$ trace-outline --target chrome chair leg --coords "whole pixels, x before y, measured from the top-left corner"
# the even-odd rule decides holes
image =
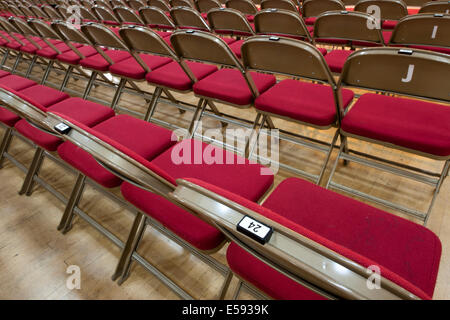
[[[68,68],[62,83],[59,89],[59,91],[64,91],[65,87],[66,87],[69,80],[70,76],[71,75],[74,68],[74,66],[70,65]]]
[[[327,154],[325,162],[317,179],[316,184],[319,185],[320,185],[321,182],[324,174],[326,170],[328,163],[335,146],[337,139],[339,135],[339,129],[337,129],[331,143],[330,149],[328,153]]]
[[[190,124],[188,134],[189,132],[189,137],[192,138],[195,136],[195,132],[196,132],[200,121],[202,117],[207,105],[208,105],[208,101],[205,99],[200,99],[199,104],[195,112]]]
[[[41,147],[37,147],[35,154],[30,167],[26,176],[25,180],[19,193],[21,195],[25,194],[29,195],[33,186],[34,177],[39,170],[40,167],[42,163],[42,159],[44,155],[44,151]]]
[[[130,232],[128,238],[122,251],[121,256],[116,268],[115,272],[112,277],[113,282],[118,279],[119,285],[123,283],[128,277],[131,266],[132,260],[132,256],[136,249],[144,233],[146,226],[146,216],[143,212],[138,211],[134,221]]]
[[[9,127],[8,127],[5,132],[3,137],[2,142],[0,146],[0,170],[3,166],[3,165],[5,158],[5,154],[8,150],[12,140],[12,134],[13,128]]]
[[[71,195],[68,201],[64,212],[60,222],[57,228],[60,231],[65,234],[72,228],[72,225],[75,214],[74,210],[76,206],[78,206],[79,202],[81,199],[84,190],[86,177],[83,173],[78,173],[77,179],[75,184],[72,190]]]
[[[97,72],[93,70],[89,80],[85,90],[83,94],[83,99],[86,100],[86,99],[89,95],[91,91],[92,87],[97,76]]]
[[[41,80],[40,84],[44,85],[47,80],[53,66],[54,62],[52,59],[48,64],[46,69]]]
[[[29,78],[31,74],[33,68],[38,58],[37,56],[33,56],[33,57],[27,70],[25,76],[27,78]]]
[[[239,295],[243,285],[243,281],[241,280],[239,280],[238,286],[236,288],[233,296],[233,300],[237,300],[237,299]]]
[[[229,286],[233,277],[233,274],[231,270],[228,270],[228,272],[225,278],[225,280],[222,286],[222,288],[219,295],[219,300],[224,300],[226,294],[229,288]]]
[[[145,115],[144,118],[145,121],[150,122],[152,117],[153,117],[159,99],[163,91],[164,90],[160,87],[156,87],[151,100],[149,104]]]
[[[112,101],[110,107],[115,111],[117,105],[120,100],[123,90],[128,80],[121,78],[120,82],[114,96]]]

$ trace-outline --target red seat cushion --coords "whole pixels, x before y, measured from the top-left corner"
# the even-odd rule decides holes
[[[227,250],[227,254],[226,255],[228,264],[231,270],[243,279],[252,284],[272,298],[279,300],[325,300],[325,298],[301,285],[280,273],[252,255],[234,243],[231,243]]]
[[[3,107],[0,107],[0,121],[9,127],[13,127],[20,119],[21,118],[14,113]]]
[[[383,39],[385,44],[388,44],[390,41],[391,35],[392,37],[392,32],[390,31],[382,31],[382,33]]]
[[[176,142],[171,140],[172,132],[164,128],[159,127],[155,125],[132,117],[127,115],[118,115],[107,120],[93,127],[93,129],[105,135],[132,150],[147,160],[151,160],[168,148]],[[82,149],[69,142],[65,142],[58,147],[58,153],[62,159],[98,183],[107,188],[112,188],[120,185],[121,180],[98,164],[92,156]]]
[[[146,76],[146,80],[150,83],[174,89],[180,91],[186,91],[192,89],[192,82],[177,62],[172,62],[150,72]],[[196,77],[199,80],[216,71],[218,67],[210,65],[196,62],[186,61],[187,65]]]
[[[234,54],[239,58],[241,58],[241,50],[242,44],[243,44],[245,40],[238,40],[233,43],[229,45],[229,46]]]
[[[58,53],[52,48],[48,46],[40,50],[37,50],[36,53],[37,55],[50,59],[55,59],[58,55]],[[73,50],[64,43],[58,43],[60,44],[56,44],[55,46],[59,51],[63,53],[66,52],[71,51]]]
[[[16,75],[9,75],[1,78],[0,79],[0,85],[7,87],[7,88],[12,89],[16,91],[19,91],[32,86],[36,85],[36,82]]]
[[[219,230],[205,222],[199,218],[187,212],[165,199],[153,193],[148,192],[132,185],[126,182],[121,185],[121,193],[126,200],[173,232],[186,241],[195,247],[200,250],[213,250],[220,246],[225,240],[224,236]]]
[[[441,252],[441,245],[437,236],[424,227],[349,198],[327,190],[304,180],[293,178],[289,178],[282,182],[266,200],[263,206],[302,226],[333,243],[356,253],[393,272],[419,288],[432,298],[438,270]],[[352,258],[339,250],[334,250],[350,258]],[[381,274],[387,276],[382,267]],[[308,200],[299,202],[299,194],[302,200]],[[396,282],[395,277],[389,280]]]
[[[151,163],[165,172],[174,180],[179,178],[192,177],[204,180],[241,195],[246,198],[255,201],[262,197],[273,181],[273,175],[261,175],[262,165],[251,163],[247,160],[232,153],[196,140],[184,140],[163,153],[155,159]],[[223,242],[223,235],[216,229],[195,216],[183,210],[164,199],[127,183],[123,183],[121,188],[123,196],[131,203],[191,244],[201,250],[212,250]],[[223,164],[216,162],[208,162],[208,155],[212,155],[223,160]]]
[[[224,68],[208,76],[194,84],[193,89],[196,94],[234,104],[243,106],[251,104],[253,100],[253,96],[244,78],[238,69],[228,69]],[[270,87],[275,84],[276,80],[275,76],[255,72],[251,72],[250,74],[260,94],[267,90]]]
[[[124,60],[113,65],[109,68],[110,72],[117,75],[126,77],[134,79],[144,79],[146,74],[145,70],[138,63],[135,58],[131,57],[131,58]],[[154,55],[144,54],[139,54],[140,58],[149,66],[151,70],[157,69],[157,68],[169,63],[172,62],[172,59],[165,57],[158,56]]]
[[[47,111],[50,111],[68,116],[90,127],[95,125],[115,115],[111,108],[79,98],[69,98],[47,108]],[[55,151],[60,143],[62,142],[59,138],[44,132],[34,127],[24,120],[21,120],[14,126],[21,134],[34,142],[43,148],[49,151]]]
[[[353,50],[332,50],[325,56],[325,60],[327,63],[329,67],[332,72],[341,73],[346,60],[347,60],[348,56],[354,52]]]
[[[19,50],[22,45],[18,42],[13,40],[5,45],[7,46],[5,47],[15,50]]]
[[[333,92],[330,86],[288,79],[281,81],[259,96],[255,101],[255,108],[259,110],[290,118],[317,126],[326,127],[333,125],[336,121],[336,110]],[[343,107],[345,108],[352,100],[354,95],[353,91],[346,89],[342,89],[342,95]]]
[[[71,50],[72,51],[68,51],[61,54],[56,57],[59,61],[74,65],[78,64],[79,63],[81,59],[75,52]],[[93,47],[89,46],[84,46],[76,49],[82,54],[86,57],[90,57],[96,54],[98,54],[97,50]]]
[[[311,17],[307,18],[304,18],[305,24],[310,25],[314,25],[315,22],[317,18],[315,17]]]
[[[236,195],[207,184],[201,181],[192,181],[291,229],[296,232],[365,267],[375,265],[379,267],[383,276],[423,299],[430,299],[433,293],[439,266],[441,251],[441,244],[438,237],[422,226],[328,190],[304,180],[296,178],[290,178],[283,181],[272,193],[264,203],[262,207],[248,201]]]
[[[10,75],[10,73],[6,71],[2,70],[0,70],[0,78]]]
[[[39,104],[45,107],[48,107],[59,102],[69,98],[68,94],[52,88],[42,85],[35,85],[22,90],[21,89],[20,93],[30,98],[34,102]]]
[[[38,48],[33,44],[27,40],[26,39],[22,39],[22,40],[26,45],[20,47],[20,51],[31,54],[35,54],[38,50]],[[43,49],[48,47],[48,45],[42,40],[37,40],[36,43],[38,45]]]
[[[92,69],[99,71],[108,71],[110,65],[99,53],[90,57],[84,58],[86,59],[81,60],[79,64],[84,67]],[[108,50],[104,52],[111,58],[111,60],[115,63],[125,60],[131,57],[131,55],[129,52],[117,50]]]
[[[346,132],[380,141],[387,142],[399,146],[437,156],[450,156],[450,111],[449,107],[435,103],[428,102],[396,97],[392,97],[370,93],[362,95],[343,119],[342,126],[342,130]]]
[[[398,22],[397,20],[385,20],[384,22],[383,20],[382,27],[384,29],[394,29]]]

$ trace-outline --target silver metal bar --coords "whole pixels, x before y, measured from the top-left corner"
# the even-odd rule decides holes
[[[367,166],[373,168],[386,171],[397,175],[418,181],[429,185],[436,186],[438,179],[416,174],[412,172],[406,171],[402,169],[391,166],[386,164],[373,162],[347,153],[342,153],[340,158],[362,164]]]
[[[423,222],[426,217],[426,214],[416,210],[409,208],[396,204],[384,199],[374,196],[368,194],[351,188],[345,186],[331,181],[329,184],[330,187],[337,189],[356,196],[368,199],[372,201],[383,205],[390,208],[395,209],[414,216],[422,220]]]

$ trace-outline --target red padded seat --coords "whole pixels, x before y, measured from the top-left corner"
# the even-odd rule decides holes
[[[69,98],[68,94],[52,88],[42,85],[35,85],[19,91],[20,93],[30,98],[34,102],[43,106],[44,107],[48,107]]]
[[[93,127],[94,130],[112,139],[133,151],[149,161],[156,157],[171,146],[176,142],[171,140],[172,131],[138,119],[127,115],[118,115],[107,120]],[[121,180],[98,164],[90,154],[80,148],[69,142],[65,142],[58,147],[58,153],[62,159],[101,185],[107,188],[112,188],[120,185]]]
[[[172,62],[150,72],[146,76],[146,80],[150,83],[161,86],[167,87],[175,90],[182,91],[192,90],[192,82],[177,62]],[[198,80],[200,80],[212,73],[218,70],[216,66],[215,66],[197,62],[186,61],[188,66]]]
[[[253,96],[244,78],[238,69],[228,69],[224,68],[208,76],[194,84],[193,89],[195,94],[224,101],[230,103],[243,106],[251,104],[253,100]],[[275,84],[276,80],[275,76],[254,72],[249,72],[260,94],[264,93],[270,87]]]
[[[314,25],[315,22],[317,18],[315,17],[311,17],[307,18],[304,18],[304,21],[306,25]]]
[[[83,67],[105,72],[109,70],[110,65],[99,53],[90,57],[81,60],[79,64]],[[130,53],[125,51],[117,50],[108,50],[104,52],[111,58],[111,60],[115,63],[125,60],[132,57]]]
[[[131,57],[131,58],[124,60],[120,62],[116,63],[109,68],[110,72],[117,75],[126,77],[138,80],[145,78],[146,72],[136,60],[135,58]],[[165,57],[147,54],[139,54],[140,58],[153,70],[171,62],[172,62],[172,59]]]
[[[75,65],[79,63],[81,59],[74,51],[68,51],[61,54],[56,57],[59,61],[70,64]],[[97,51],[94,47],[88,46],[84,46],[82,47],[77,48],[79,52],[87,58],[99,53]]]
[[[346,60],[347,60],[348,56],[354,52],[353,50],[332,50],[325,56],[325,60],[327,63],[329,67],[332,72],[341,73]]]
[[[1,122],[7,126],[9,127],[13,127],[20,119],[21,118],[14,113],[3,107],[0,107],[0,122]]]
[[[39,50],[35,45],[24,39],[22,39],[22,43],[23,41],[26,45],[20,47],[20,51],[31,54],[34,54]],[[38,40],[40,41],[34,41],[43,49],[48,47],[48,45],[42,40]]]
[[[258,201],[270,187],[273,182],[273,175],[261,175],[262,165],[251,163],[247,160],[232,153],[211,145],[206,144],[196,140],[184,140],[163,153],[150,163],[169,175],[172,183],[179,178],[191,177],[204,180],[241,195],[243,197],[252,201]],[[218,230],[191,214],[183,210],[162,198],[125,182],[121,187],[122,193],[125,199],[159,222],[185,240],[200,250],[212,250],[218,247],[223,241],[224,237]],[[208,157],[201,157],[206,153],[223,159],[223,164],[207,162]],[[226,159],[233,159],[227,163]],[[181,158],[185,161],[180,164]]]
[[[347,133],[365,137],[437,156],[445,157],[450,156],[450,110],[448,106],[434,103],[397,97],[393,97],[368,93],[361,96],[343,119],[342,124],[342,130]]]
[[[384,29],[391,29],[391,30],[395,28],[395,27],[398,23],[398,21],[396,20],[385,20],[384,22],[383,20],[382,27]]]
[[[226,255],[228,265],[233,272],[243,279],[252,284],[272,298],[278,300],[324,300],[326,299],[313,291],[297,283],[291,279],[285,276],[261,261],[234,243],[232,242],[228,247]]]
[[[288,117],[303,122],[315,125],[321,127],[327,127],[333,125],[337,119],[333,92],[330,86],[289,79],[281,81],[256,98],[254,104],[256,109],[278,115]],[[352,100],[354,96],[353,91],[346,89],[341,90],[342,95],[343,107],[346,108]]]
[[[32,86],[36,85],[36,82],[16,75],[9,75],[1,78],[0,79],[0,85],[16,91],[19,91]]]
[[[230,48],[235,55],[239,58],[241,58],[241,50],[242,44],[243,44],[245,40],[238,40],[233,43],[229,45]]]
[[[55,59],[58,55],[58,53],[52,48],[48,46],[44,48],[36,51],[36,54],[43,57],[50,59]],[[55,49],[56,47],[60,52],[64,53],[65,52],[72,51],[72,49],[64,43],[60,43],[55,45]]]
[[[80,98],[69,98],[47,108],[47,111],[50,111],[68,116],[87,126],[91,127],[114,116],[114,111],[108,107],[92,102],[84,100]],[[49,151],[55,151],[62,141],[58,138],[49,134],[45,133],[31,125],[26,120],[21,120],[14,126],[21,134],[34,142],[43,148]],[[46,109],[42,105],[41,108]]]
[[[0,78],[10,75],[10,73],[4,70],[0,70]]]
[[[438,272],[441,253],[441,244],[439,238],[429,230],[420,225],[323,188],[307,181],[296,178],[288,178],[281,183],[263,203],[262,207],[245,200],[238,196],[212,186],[206,185],[200,181],[192,181],[203,186],[269,218],[346,257],[365,267],[373,265],[378,265],[383,276],[423,299],[431,299],[434,289]],[[261,289],[275,281],[267,281],[267,276],[258,272],[261,267],[257,267],[255,274],[249,275],[252,270],[245,268],[234,271]],[[245,266],[247,261],[241,261],[239,266]],[[249,260],[247,264],[256,263]]]

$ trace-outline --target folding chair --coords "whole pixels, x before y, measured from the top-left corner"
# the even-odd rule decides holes
[[[110,26],[119,26],[120,22],[114,14],[108,7],[104,7],[96,5],[92,7],[92,10],[96,16],[97,16],[99,21],[104,24]]]
[[[255,98],[262,93],[275,84],[276,80],[274,76],[255,72],[246,72],[242,64],[223,40],[215,35],[201,31],[188,30],[184,31],[179,30],[171,36],[171,41],[174,49],[181,60],[188,60],[197,61],[222,66],[223,68],[196,82],[193,86],[193,90],[195,95],[200,98],[199,104],[199,108],[197,109],[198,117],[194,116],[194,120],[196,124],[191,132],[191,136],[195,136],[197,127],[203,116],[207,105],[216,113],[220,113],[215,106],[214,102],[219,102],[234,107],[242,109],[251,107]],[[243,120],[234,123],[243,126],[247,125]],[[222,116],[224,122],[228,121],[228,117]],[[236,150],[239,152],[245,151],[243,150]],[[202,50],[207,47],[209,50]]]
[[[30,9],[34,14],[34,17],[37,18],[45,20],[49,20],[50,18],[40,7],[36,6],[31,6]]]
[[[113,280],[119,279],[119,283],[123,283],[130,273],[132,259],[136,260],[183,298],[192,298],[191,295],[163,274],[159,269],[152,265],[136,252],[146,226],[150,225],[193,253],[197,257],[214,268],[226,277],[220,295],[221,299],[228,286],[231,276],[229,269],[208,255],[218,250],[224,245],[224,238],[217,229],[167,200],[169,194],[176,187],[175,178],[186,175],[216,183],[222,188],[239,193],[251,201],[258,201],[274,181],[272,175],[259,175],[262,166],[250,163],[219,148],[213,147],[194,140],[187,140],[175,145],[152,160],[147,159],[136,151],[136,147],[130,147],[98,130],[89,128],[70,119],[56,114],[50,114],[46,120],[49,128],[53,128],[61,122],[72,128],[62,138],[82,148],[91,161],[98,162],[97,167],[102,170],[106,170],[126,181],[122,183],[121,190],[124,198],[136,207],[137,214],[114,275]],[[207,148],[217,154],[233,158],[235,162],[243,160],[243,164],[208,164],[196,165],[182,163],[176,166],[170,158],[174,149],[187,148],[196,144],[203,150]],[[152,146],[145,137],[139,148]],[[124,245],[119,241],[118,245]],[[244,177],[243,181],[238,181]]]
[[[207,13],[212,9],[222,8],[222,6],[220,2],[216,0],[195,0],[195,3],[198,10],[201,14],[201,15],[205,20],[207,17]]]
[[[196,9],[195,6],[194,2],[190,0],[170,0],[169,2],[171,7],[173,8],[178,7],[186,7],[194,9]]]
[[[70,49],[65,44],[60,41],[55,41],[52,44],[50,41],[46,41],[41,38],[39,33],[31,27],[26,22],[19,18],[14,17],[10,17],[9,20],[16,28],[25,38],[30,44],[20,48],[21,51],[35,56],[33,58],[26,75],[26,76],[30,75],[35,62],[39,56],[40,57],[45,67],[45,71],[41,80],[40,79],[41,85],[45,83],[49,75],[54,63],[54,56],[58,54],[62,51],[67,51]],[[51,46],[48,46],[50,42]]]
[[[170,196],[198,216],[209,221],[232,241],[227,250],[227,263],[240,281],[234,297],[238,296],[242,283],[272,298],[285,300],[290,299],[330,299],[411,300],[432,298],[436,282],[441,254],[441,244],[439,238],[428,229],[375,208],[327,190],[299,178],[289,178],[280,183],[261,206],[230,192],[196,179],[176,180],[178,186]],[[375,276],[379,281],[376,285],[371,278]]]
[[[437,13],[433,14],[419,14],[408,16],[400,20],[393,32],[389,45],[394,46],[406,46],[414,48],[429,50],[443,53],[450,54],[450,41],[448,37],[450,30],[450,15],[446,15]]]
[[[143,7],[139,10],[139,14],[149,28],[154,28],[167,31],[168,30],[175,30],[176,27],[173,21],[167,15],[162,9],[155,7]]]
[[[167,94],[168,90],[172,91],[184,93],[192,91],[192,86],[195,81],[200,80],[218,70],[215,66],[194,62],[185,62],[181,61],[173,50],[165,40],[155,31],[141,27],[130,26],[121,28],[119,32],[121,37],[126,44],[128,49],[139,64],[148,73],[145,77],[148,83],[156,87],[143,120],[150,121],[167,126],[168,124],[153,118],[158,102],[163,92]],[[152,71],[151,67],[139,56],[142,54],[151,54],[171,59],[171,62],[157,69]],[[196,112],[191,122],[189,131],[192,130],[197,113]]]
[[[307,43],[293,39],[270,36],[257,36],[246,39],[242,47],[242,58],[246,72],[256,71],[279,75],[287,77],[260,95],[255,99],[254,105],[258,115],[254,123],[255,133],[258,138],[266,122],[271,128],[272,118],[280,118],[295,123],[322,130],[334,127],[339,127],[341,114],[352,101],[354,94],[349,90],[339,90],[322,54],[313,46]],[[315,175],[293,167],[280,162],[280,166],[314,180],[316,184],[320,183],[339,134],[337,129],[331,143],[320,140],[291,133],[281,128],[280,140],[286,140],[325,153],[326,157],[324,162],[320,167],[320,173]],[[256,139],[253,145],[250,145],[249,159],[253,159],[253,151],[256,145]],[[296,80],[297,79],[319,82],[315,83]],[[257,155],[256,160],[260,160]]]
[[[64,16],[54,8],[48,5],[43,5],[41,8],[44,13],[48,16],[50,20],[58,20],[65,19],[65,16]]]
[[[343,119],[340,132],[343,140],[326,187],[334,188],[406,213],[421,219],[426,224],[443,180],[448,174],[450,162],[450,131],[448,125],[450,117],[448,75],[450,71],[450,59],[448,55],[421,50],[390,48],[370,48],[357,51],[348,58],[340,79],[339,86],[362,88],[372,91],[399,94],[399,97],[369,93],[362,94]],[[433,186],[435,189],[427,213],[362,192],[332,181],[339,159],[351,161]],[[347,138],[352,138],[415,154],[426,158],[445,162],[441,173],[432,172],[348,148]],[[407,98],[409,97],[434,100],[448,105]]]
[[[254,18],[254,16],[258,11],[258,9],[253,1],[249,0],[227,0],[225,4],[227,8],[237,10],[246,15],[246,19],[250,22],[253,22]]]
[[[264,0],[262,1],[261,2],[261,9],[278,9],[285,10],[297,13],[298,14],[299,13],[298,9],[294,3],[290,0]]]
[[[123,6],[115,6],[113,9],[114,14],[115,14],[120,22],[120,24],[130,24],[141,25],[145,25],[145,23],[139,15],[133,10],[127,7]]]
[[[420,8],[419,13],[442,13],[449,14],[450,12],[450,3],[447,1],[431,1],[426,3]]]
[[[197,10],[189,7],[173,7],[170,11],[170,15],[176,26],[181,29],[191,29],[208,31],[210,32],[211,30],[207,23],[201,15]]]
[[[211,28],[216,34],[220,34],[232,36],[236,37],[237,40],[228,45],[233,53],[239,58],[241,58],[241,47],[244,41],[241,37],[246,37],[250,36],[255,35],[253,28],[248,21],[244,14],[237,10],[228,8],[222,8],[218,9],[211,9],[208,13],[208,18],[209,24]]]
[[[270,35],[287,37],[299,40],[303,40],[315,45],[315,42],[310,33],[312,31],[312,27],[307,27],[302,19],[298,14],[291,11],[280,9],[265,9],[258,12],[255,16],[255,33],[262,35]],[[327,55],[327,50],[323,48],[318,48],[323,55]]]
[[[379,11],[381,22],[381,26],[383,29],[387,29],[391,30],[394,29],[399,20],[404,17],[408,15],[408,11],[407,6],[405,2],[401,0],[382,0],[384,1],[376,0],[360,0],[355,6],[354,10],[371,14],[374,14],[370,10],[369,6],[377,6]]]
[[[345,62],[349,55],[354,52],[356,47],[363,47],[384,46],[384,41],[380,28],[367,28],[368,25],[376,26],[377,22],[375,18],[368,14],[360,12],[340,11],[329,11],[318,16],[315,22],[313,35],[316,43],[324,43],[335,44],[336,40],[343,41],[340,43],[350,48],[346,50],[338,49],[332,49],[326,54],[325,59],[331,71],[337,74],[341,73]]]
[[[302,16],[304,20],[307,25],[313,25],[317,17],[321,14],[328,11],[335,11],[337,10],[342,11],[346,11],[344,4],[339,0],[318,0],[320,1],[312,0],[304,0],[301,10]]]
[[[186,7],[176,7],[171,9],[170,14],[178,29],[190,29],[211,32],[211,28],[210,27],[200,13],[194,9]],[[236,41],[234,38],[222,37],[223,40],[229,45]]]
[[[430,0],[403,0],[408,7],[421,7],[429,1]]]
[[[141,8],[146,6],[148,5],[144,2],[146,1],[138,0],[127,0],[127,2],[128,6],[134,10],[138,11]]]
[[[161,0],[149,0],[148,2],[148,6],[155,7],[159,8],[165,12],[169,12],[170,11],[170,7],[167,1]]]

